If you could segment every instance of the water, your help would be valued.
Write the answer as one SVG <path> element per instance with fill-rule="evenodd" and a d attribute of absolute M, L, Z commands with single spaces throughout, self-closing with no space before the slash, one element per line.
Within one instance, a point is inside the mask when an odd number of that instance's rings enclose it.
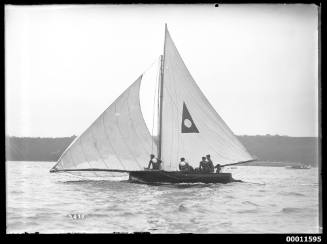
<path fill-rule="evenodd" d="M 88 180 L 68 174 L 50 174 L 49 170 L 53 164 L 52 162 L 6 162 L 7 200 L 7 233 L 39 232 L 44 233 L 101 233 L 124 232 L 180 233 L 321 233 L 319 226 L 319 195 L 318 172 L 317 168 L 302 170 L 287 169 L 279 167 L 241 166 L 225 169 L 225 172 L 232 172 L 234 179 L 242 179 L 246 183 L 177 185 L 168 185 L 154 186 L 117 181 L 128 177 L 119 173 L 120 178 L 112 177 L 115 181 L 101 180 Z"/>

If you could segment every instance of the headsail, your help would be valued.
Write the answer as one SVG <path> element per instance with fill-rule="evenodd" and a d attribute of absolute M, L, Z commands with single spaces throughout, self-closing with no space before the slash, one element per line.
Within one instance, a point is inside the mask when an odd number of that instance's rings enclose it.
<path fill-rule="evenodd" d="M 146 125 L 141 111 L 139 94 L 142 75 L 137 80 L 118 97 L 95 121 L 85 132 L 73 141 L 71 145 L 67 148 L 51 171 L 61 170 L 78 169 L 90 170 L 94 169 L 115 170 L 124 170 L 128 171 L 135 170 L 143 170 L 147 165 L 151 151 L 152 143 L 152 138 Z"/>
<path fill-rule="evenodd" d="M 252 157 L 228 127 L 209 102 L 199 88 L 189 72 L 175 46 L 166 27 L 165 40 L 163 72 L 163 81 L 162 117 L 161 121 L 162 125 L 161 138 L 161 157 L 164 163 L 163 168 L 168 171 L 173 171 L 178 169 L 178 164 L 180 157 L 185 157 L 188 162 L 194 167 L 198 167 L 201 157 L 210 154 L 213 161 L 222 165 L 244 161 L 252 160 Z"/>

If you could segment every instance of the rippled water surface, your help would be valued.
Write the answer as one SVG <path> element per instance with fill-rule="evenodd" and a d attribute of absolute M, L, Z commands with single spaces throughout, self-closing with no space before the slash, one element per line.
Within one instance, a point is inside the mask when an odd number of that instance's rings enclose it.
<path fill-rule="evenodd" d="M 245 181 L 226 184 L 163 185 L 152 185 L 135 184 L 127 182 L 128 176 L 120 174 L 114 174 L 111 180 L 87 179 L 68 174 L 50 174 L 49 170 L 54 162 L 6 162 L 7 200 L 7 233 L 39 232 L 44 233 L 73 233 L 77 232 L 88 233 L 137 232 L 166 233 L 284 233 L 294 232 L 320 233 L 319 224 L 319 195 L 318 172 L 317 168 L 305 170 L 288 169 L 280 167 L 242 166 L 227 168 L 223 171 L 233 173 L 233 178 Z"/>

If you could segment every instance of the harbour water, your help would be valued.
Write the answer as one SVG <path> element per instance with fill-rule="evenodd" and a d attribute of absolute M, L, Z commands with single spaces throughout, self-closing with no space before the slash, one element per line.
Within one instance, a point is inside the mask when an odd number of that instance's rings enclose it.
<path fill-rule="evenodd" d="M 109 179 L 94 178 L 90 179 L 64 173 L 50 174 L 49 169 L 53 166 L 54 162 L 16 162 L 8 161 L 6 165 L 6 215 L 7 233 L 105 233 L 122 232 L 127 233 L 140 232 L 163 233 L 321 233 L 319 226 L 319 174 L 317 168 L 301 170 L 281 167 L 241 166 L 226 168 L 223 172 L 232 172 L 233 178 L 245 181 L 226 184 L 161 185 L 149 185 L 128 183 L 126 174 L 112 174 Z"/>

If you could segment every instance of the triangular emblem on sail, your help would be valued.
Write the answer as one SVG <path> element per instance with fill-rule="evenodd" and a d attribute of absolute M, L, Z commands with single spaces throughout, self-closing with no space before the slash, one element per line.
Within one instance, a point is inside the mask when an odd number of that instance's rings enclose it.
<path fill-rule="evenodd" d="M 199 132 L 188 110 L 186 106 L 185 101 L 183 104 L 182 121 L 181 129 L 182 133 L 199 133 Z"/>

